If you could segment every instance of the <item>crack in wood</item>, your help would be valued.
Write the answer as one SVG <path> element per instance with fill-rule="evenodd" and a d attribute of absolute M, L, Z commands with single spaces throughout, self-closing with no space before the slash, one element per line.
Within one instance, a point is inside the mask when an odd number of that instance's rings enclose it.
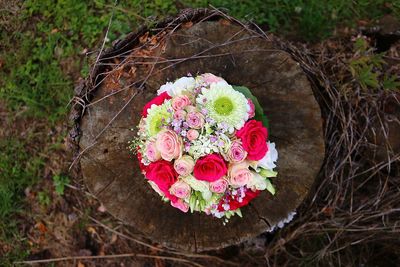
<path fill-rule="evenodd" d="M 260 215 L 260 214 L 257 208 L 251 203 L 250 202 L 249 207 L 250 207 L 254 210 L 257 215 L 257 217 L 267 225 L 269 229 L 268 230 L 272 229 L 272 225 L 268 220 L 268 219 Z"/>

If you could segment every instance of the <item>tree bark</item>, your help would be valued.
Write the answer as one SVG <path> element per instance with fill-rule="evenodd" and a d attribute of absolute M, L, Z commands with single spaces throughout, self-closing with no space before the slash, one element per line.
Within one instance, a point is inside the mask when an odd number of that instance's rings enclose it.
<path fill-rule="evenodd" d="M 81 137 L 79 144 L 81 170 L 87 187 L 104 205 L 113 216 L 134 227 L 153 240 L 168 247 L 196 251 L 201 251 L 221 248 L 238 243 L 272 229 L 302 203 L 320 170 L 324 157 L 324 146 L 321 113 L 308 78 L 298 63 L 292 59 L 291 55 L 277 48 L 274 42 L 267 37 L 236 22 L 215 14 L 196 19 L 182 18 L 163 25 L 162 29 L 142 30 L 135 35 L 130 35 L 103 56 L 92 75 L 92 83 L 88 82 L 85 88 L 89 100 L 80 121 Z M 276 143 L 279 154 L 278 177 L 272 180 L 278 191 L 274 197 L 265 191 L 242 210 L 243 218 L 235 216 L 225 227 L 219 219 L 197 213 L 184 213 L 161 201 L 160 197 L 152 190 L 139 170 L 137 159 L 128 151 L 128 141 L 133 139 L 143 106 L 154 97 L 160 85 L 190 73 L 194 75 L 209 72 L 225 78 L 230 84 L 247 86 L 258 99 L 270 121 L 270 140 Z"/>

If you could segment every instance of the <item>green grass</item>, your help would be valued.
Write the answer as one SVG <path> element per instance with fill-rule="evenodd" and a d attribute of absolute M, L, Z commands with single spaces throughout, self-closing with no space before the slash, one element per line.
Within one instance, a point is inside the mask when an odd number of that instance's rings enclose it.
<path fill-rule="evenodd" d="M 324 1 L 318 0 L 257 0 L 250 1 L 233 0 L 200 0 L 190 1 L 186 0 L 181 2 L 188 4 L 194 3 L 194 6 L 205 6 L 210 4 L 216 7 L 225 7 L 231 15 L 242 19 L 246 18 L 260 24 L 267 24 L 272 32 L 278 32 L 282 34 L 287 34 L 296 35 L 296 38 L 308 41 L 317 41 L 331 35 L 336 26 L 341 25 L 353 26 L 360 19 L 375 19 L 387 13 L 393 13 L 400 17 L 400 1 L 396 0 L 391 1 L 383 0 L 357 0 L 353 1 L 345 0 L 328 0 Z"/>
<path fill-rule="evenodd" d="M 29 153 L 26 148 L 26 143 L 15 139 L 0 140 L 0 243 L 6 243 L 11 247 L 8 253 L 0 258 L 0 266 L 10 266 L 12 260 L 19 259 L 26 255 L 26 246 L 18 229 L 18 216 L 24 214 L 23 207 L 24 191 L 28 186 L 32 186 L 38 179 L 38 173 L 44 163 L 42 159 Z"/>

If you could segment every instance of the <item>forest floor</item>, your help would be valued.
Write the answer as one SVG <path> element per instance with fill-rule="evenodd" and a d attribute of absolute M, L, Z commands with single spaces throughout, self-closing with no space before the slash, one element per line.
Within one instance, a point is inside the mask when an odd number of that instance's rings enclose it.
<path fill-rule="evenodd" d="M 400 92 L 400 43 L 399 38 L 400 1 L 355 1 L 337 0 L 323 1 L 313 0 L 306 4 L 301 1 L 230 1 L 226 0 L 208 1 L 123 1 L 115 6 L 113 1 L 93 1 L 67 0 L 55 2 L 50 0 L 34 1 L 0 0 L 0 266 L 10 266 L 23 261 L 33 263 L 37 260 L 52 259 L 43 266 L 148 266 L 192 265 L 201 262 L 215 262 L 221 265 L 235 265 L 244 257 L 250 265 L 258 263 L 257 258 L 262 258 L 255 244 L 230 248 L 207 255 L 181 255 L 167 251 L 152 243 L 111 217 L 100 203 L 84 189 L 82 182 L 69 177 L 68 170 L 71 159 L 66 147 L 69 101 L 72 97 L 74 84 L 87 75 L 91 63 L 104 38 L 107 27 L 111 20 L 106 46 L 110 46 L 112 41 L 122 37 L 142 24 L 149 24 L 158 18 L 174 14 L 184 7 L 204 7 L 210 4 L 215 7 L 224 7 L 232 16 L 255 21 L 271 33 L 290 40 L 298 47 L 319 52 L 329 48 L 345 58 L 345 64 L 351 70 L 354 80 L 366 90 Z M 356 262 L 368 266 L 397 266 L 399 258 L 390 252 L 384 264 L 375 258 Z"/>

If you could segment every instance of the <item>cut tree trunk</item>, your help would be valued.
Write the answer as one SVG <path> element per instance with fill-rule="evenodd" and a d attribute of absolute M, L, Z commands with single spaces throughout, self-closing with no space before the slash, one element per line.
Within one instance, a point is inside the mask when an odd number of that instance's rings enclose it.
<path fill-rule="evenodd" d="M 77 144 L 80 137 L 78 150 L 81 169 L 86 186 L 103 204 L 111 214 L 125 223 L 133 226 L 154 241 L 168 247 L 194 251 L 201 251 L 221 248 L 238 243 L 273 229 L 303 202 L 320 170 L 324 157 L 324 146 L 321 113 L 309 80 L 299 64 L 286 52 L 278 48 L 275 41 L 261 32 L 250 28 L 216 11 L 202 9 L 182 13 L 179 17 L 156 24 L 151 29 L 145 28 L 129 35 L 103 54 L 84 85 L 78 88 L 77 95 L 81 98 L 72 115 L 76 123 L 73 137 Z M 127 150 L 128 142 L 134 138 L 144 104 L 153 98 L 161 85 L 190 73 L 194 75 L 209 72 L 222 77 L 231 84 L 247 86 L 259 100 L 270 120 L 270 141 L 276 142 L 279 153 L 278 168 L 279 176 L 273 180 L 277 190 L 275 197 L 265 191 L 242 210 L 243 218 L 235 216 L 225 227 L 220 219 L 197 213 L 184 213 L 161 201 L 160 197 L 151 188 L 140 171 L 137 159 Z M 82 110 L 82 103 L 87 106 Z"/>

